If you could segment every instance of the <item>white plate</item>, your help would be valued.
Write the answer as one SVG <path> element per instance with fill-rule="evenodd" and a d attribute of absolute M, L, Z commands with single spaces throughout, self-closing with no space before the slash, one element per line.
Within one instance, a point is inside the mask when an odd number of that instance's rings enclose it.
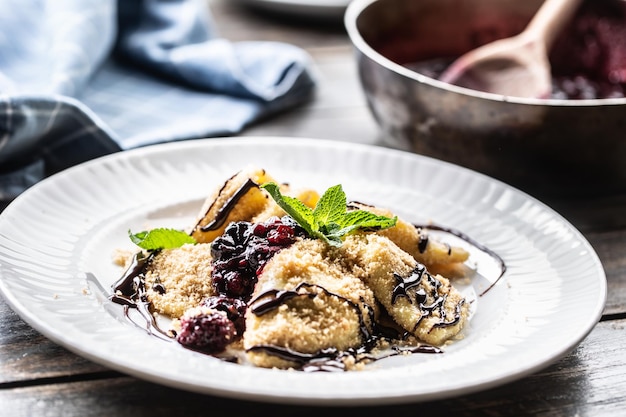
<path fill-rule="evenodd" d="M 0 289 L 11 307 L 30 325 L 55 342 L 95 362 L 144 379 L 191 391 L 249 399 L 293 403 L 338 404 L 375 404 L 427 400 L 467 393 L 505 383 L 536 371 L 570 351 L 589 333 L 601 316 L 606 296 L 606 279 L 601 264 L 589 243 L 565 220 L 543 204 L 502 183 L 460 167 L 401 151 L 349 143 L 291 138 L 225 138 L 167 144 L 115 154 L 72 168 L 41 182 L 20 196 L 0 216 Z M 418 223 L 430 220 L 463 231 L 499 254 L 507 264 L 506 274 L 488 293 L 474 301 L 474 314 L 462 339 L 446 347 L 444 355 L 413 354 L 379 361 L 360 372 L 330 373 L 309 373 L 262 369 L 223 362 L 151 336 L 121 319 L 120 306 L 108 302 L 100 287 L 107 289 L 122 273 L 109 259 L 115 248 L 130 247 L 126 231 L 158 226 L 187 227 L 208 193 L 248 163 L 266 168 L 277 180 L 320 190 L 341 182 L 349 198 L 391 208 L 407 220 Z M 479 294 L 494 279 L 491 261 L 475 253 L 479 271 L 487 278 L 474 281 L 470 289 Z"/>
<path fill-rule="evenodd" d="M 255 7 L 275 12 L 295 14 L 303 16 L 326 17 L 342 17 L 350 0 L 236 0 L 241 3 Z"/>

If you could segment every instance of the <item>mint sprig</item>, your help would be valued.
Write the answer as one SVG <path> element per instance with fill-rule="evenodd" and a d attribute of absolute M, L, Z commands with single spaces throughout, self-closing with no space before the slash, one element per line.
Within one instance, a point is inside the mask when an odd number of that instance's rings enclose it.
<path fill-rule="evenodd" d="M 144 231 L 133 234 L 130 230 L 128 231 L 129 237 L 134 244 L 145 250 L 151 251 L 156 250 L 177 248 L 185 244 L 189 243 L 193 244 L 197 243 L 195 239 L 186 233 L 177 229 L 161 228 L 157 228 L 148 231 Z"/>
<path fill-rule="evenodd" d="M 360 230 L 379 230 L 395 226 L 398 217 L 391 218 L 382 216 L 363 210 L 347 211 L 347 205 L 346 196 L 341 185 L 330 187 L 320 198 L 314 209 L 310 208 L 297 199 L 282 194 L 277 184 L 272 182 L 261 185 L 284 211 L 292 217 L 312 237 L 321 239 L 333 246 L 337 247 L 341 245 L 344 237 Z"/>

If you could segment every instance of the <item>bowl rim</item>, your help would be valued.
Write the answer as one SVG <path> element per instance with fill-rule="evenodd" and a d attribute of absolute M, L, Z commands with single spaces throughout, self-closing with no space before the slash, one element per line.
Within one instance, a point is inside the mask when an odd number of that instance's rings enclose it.
<path fill-rule="evenodd" d="M 612 106 L 626 104 L 626 98 L 580 99 L 573 100 L 563 99 L 545 99 L 516 97 L 484 92 L 461 87 L 444 82 L 413 71 L 387 58 L 370 46 L 362 36 L 357 26 L 357 22 L 361 14 L 372 4 L 387 0 L 351 0 L 344 14 L 344 26 L 353 45 L 357 50 L 373 61 L 391 71 L 405 77 L 433 87 L 476 98 L 516 104 L 535 105 L 547 105 L 571 107 Z"/>

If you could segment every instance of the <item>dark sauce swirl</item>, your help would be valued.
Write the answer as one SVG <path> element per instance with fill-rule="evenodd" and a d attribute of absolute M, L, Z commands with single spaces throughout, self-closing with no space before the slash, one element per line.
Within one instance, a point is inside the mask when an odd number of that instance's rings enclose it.
<path fill-rule="evenodd" d="M 347 370 L 345 359 L 349 357 L 353 357 L 356 363 L 370 362 L 384 359 L 390 357 L 408 353 L 415 354 L 440 354 L 444 352 L 437 347 L 421 344 L 413 347 L 397 346 L 392 346 L 391 350 L 380 355 L 376 356 L 362 349 L 350 349 L 343 351 L 338 350 L 334 348 L 323 349 L 314 353 L 306 353 L 300 352 L 284 347 L 273 345 L 257 345 L 252 347 L 247 350 L 249 352 L 262 352 L 296 364 L 296 369 L 306 372 L 334 372 Z"/>
<path fill-rule="evenodd" d="M 491 280 L 490 286 L 477 296 L 481 297 L 491 290 L 500 280 L 506 272 L 507 268 L 503 259 L 494 251 L 472 238 L 468 235 L 456 229 L 434 224 L 412 224 L 418 231 L 423 230 L 429 230 L 438 231 L 450 234 L 465 241 L 490 257 L 496 261 L 500 268 L 500 272 L 497 277 Z M 426 251 L 429 242 L 429 238 L 428 234 L 418 233 L 418 239 L 417 248 L 420 254 Z M 356 201 L 352 201 L 347 204 L 348 209 L 355 210 L 360 209 L 364 206 L 374 208 L 375 206 Z M 448 256 L 453 251 L 449 243 L 444 242 L 448 249 Z"/>
<path fill-rule="evenodd" d="M 219 229 L 226 221 L 230 212 L 232 211 L 239 201 L 250 189 L 259 187 L 259 185 L 251 179 L 247 179 L 240 187 L 224 204 L 217 212 L 214 219 L 204 226 L 196 226 L 196 230 L 198 229 L 203 232 L 211 231 Z M 206 213 L 209 213 L 212 209 L 217 200 L 215 200 L 208 209 Z M 232 179 L 232 178 L 222 186 L 220 193 L 224 190 L 227 185 Z"/>
<path fill-rule="evenodd" d="M 396 302 L 399 297 L 405 297 L 411 304 L 412 302 L 407 291 L 412 288 L 418 286 L 421 282 L 422 278 L 425 274 L 430 276 L 424 265 L 418 263 L 409 276 L 403 277 L 396 273 L 393 274 L 396 281 L 396 284 L 392 292 L 392 305 Z M 415 295 L 421 298 L 423 296 L 425 301 L 425 294 L 422 294 L 419 289 Z"/>
<path fill-rule="evenodd" d="M 482 292 L 477 296 L 481 297 L 493 288 L 497 284 L 507 271 L 507 267 L 503 259 L 494 251 L 462 232 L 457 230 L 439 225 L 430 224 L 426 225 L 421 225 L 413 224 L 416 229 L 440 231 L 441 232 L 448 233 L 461 239 L 468 243 L 480 251 L 486 254 L 493 259 L 494 259 L 499 266 L 500 271 L 499 275 L 492 280 L 488 288 Z M 418 244 L 418 248 L 422 254 L 428 243 L 428 236 L 420 234 L 420 239 Z M 426 243 L 422 243 L 425 239 Z"/>
<path fill-rule="evenodd" d="M 303 353 L 277 345 L 256 345 L 246 351 L 251 352 L 262 351 L 267 354 L 297 364 L 297 369 L 307 372 L 318 371 L 334 372 L 346 370 L 346 358 L 353 357 L 355 363 L 378 360 L 388 357 L 406 353 L 443 353 L 441 349 L 433 346 L 422 344 L 409 347 L 397 345 L 392 346 L 391 351 L 378 356 L 371 354 L 379 341 L 384 339 L 391 342 L 400 340 L 402 336 L 396 329 L 385 326 L 374 320 L 374 309 L 361 298 L 363 309 L 355 302 L 335 293 L 329 291 L 321 286 L 307 283 L 301 283 L 292 290 L 269 290 L 255 297 L 250 303 L 250 311 L 254 314 L 260 316 L 275 310 L 290 300 L 299 297 L 315 298 L 319 293 L 315 291 L 300 291 L 304 289 L 310 290 L 317 289 L 330 296 L 338 298 L 344 301 L 353 308 L 358 317 L 361 336 L 363 342 L 359 348 L 341 351 L 335 348 L 326 348 L 314 353 Z M 362 310 L 367 312 L 371 328 L 367 326 Z"/>
<path fill-rule="evenodd" d="M 359 321 L 359 328 L 363 345 L 367 347 L 374 345 L 377 338 L 367 325 L 361 307 L 353 301 L 345 297 L 329 291 L 321 286 L 302 282 L 296 286 L 293 290 L 277 290 L 273 289 L 265 292 L 254 298 L 250 303 L 250 311 L 255 315 L 260 316 L 268 313 L 276 309 L 289 300 L 298 297 L 303 297 L 314 298 L 319 294 L 315 291 L 310 291 L 311 290 L 317 289 L 329 296 L 337 298 L 347 303 L 353 309 L 357 316 Z M 361 299 L 362 306 L 368 313 L 368 317 L 372 327 L 375 322 L 373 319 L 373 308 Z M 302 288 L 309 291 L 301 292 Z"/>
<path fill-rule="evenodd" d="M 348 355 L 356 355 L 348 351 L 340 351 L 334 348 L 324 349 L 314 353 L 305 353 L 296 351 L 285 347 L 273 345 L 257 345 L 248 349 L 247 352 L 257 352 L 261 351 L 265 353 L 279 358 L 284 360 L 298 364 L 297 369 L 307 372 L 320 371 L 333 372 L 346 370 L 346 366 L 343 358 Z"/>
<path fill-rule="evenodd" d="M 460 320 L 462 307 L 465 301 L 462 299 L 456 304 L 454 316 L 451 320 L 447 320 L 447 315 L 445 305 L 447 299 L 447 295 L 439 295 L 439 289 L 442 283 L 429 273 L 424 265 L 418 263 L 413 270 L 408 276 L 404 277 L 396 273 L 394 275 L 396 282 L 392 292 L 392 304 L 395 304 L 399 297 L 406 298 L 409 303 L 415 303 L 421 311 L 421 315 L 419 319 L 413 327 L 413 333 L 417 329 L 422 320 L 427 317 L 430 317 L 436 314 L 440 321 L 433 325 L 438 328 L 453 326 L 457 324 Z M 427 280 L 431 290 L 429 295 L 434 300 L 430 305 L 426 305 L 427 298 L 427 294 L 424 288 L 420 288 L 414 291 L 412 299 L 408 290 L 420 285 L 423 279 Z"/>
<path fill-rule="evenodd" d="M 171 340 L 172 336 L 159 327 L 151 310 L 151 304 L 148 299 L 146 294 L 145 279 L 145 269 L 153 257 L 154 253 L 146 255 L 140 252 L 134 255 L 132 262 L 118 281 L 112 285 L 112 293 L 109 297 L 109 301 L 122 305 L 124 309 L 124 314 L 127 319 L 136 326 L 145 330 L 150 334 L 154 335 L 162 339 Z M 129 314 L 129 309 L 136 309 L 145 322 L 140 324 L 133 320 Z"/>

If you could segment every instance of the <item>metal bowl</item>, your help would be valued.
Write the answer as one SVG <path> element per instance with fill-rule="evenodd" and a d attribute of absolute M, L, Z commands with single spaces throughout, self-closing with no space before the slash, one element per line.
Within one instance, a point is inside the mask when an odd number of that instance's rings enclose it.
<path fill-rule="evenodd" d="M 389 145 L 455 163 L 488 174 L 534 194 L 592 195 L 626 190 L 626 98 L 574 100 L 558 99 L 524 99 L 480 92 L 447 84 L 409 69 L 410 63 L 434 58 L 457 56 L 485 42 L 517 33 L 523 29 L 540 5 L 542 0 L 355 0 L 349 5 L 344 18 L 347 32 L 355 48 L 359 75 L 368 104 Z M 603 0 L 623 3 L 622 0 Z"/>

